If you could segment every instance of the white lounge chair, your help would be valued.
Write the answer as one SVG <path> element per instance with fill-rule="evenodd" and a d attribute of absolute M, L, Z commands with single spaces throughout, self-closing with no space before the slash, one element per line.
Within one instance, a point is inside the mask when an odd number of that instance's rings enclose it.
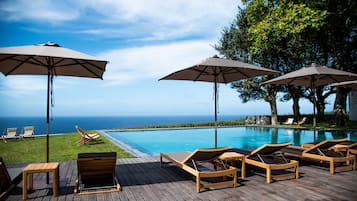
<path fill-rule="evenodd" d="M 21 139 L 26 138 L 33 138 L 34 136 L 34 126 L 25 126 L 23 129 L 23 134 L 20 135 L 20 137 Z"/>
<path fill-rule="evenodd" d="M 297 126 L 298 124 L 299 126 L 305 124 L 307 120 L 307 117 L 303 117 L 301 121 L 297 122 Z"/>
<path fill-rule="evenodd" d="M 288 118 L 285 123 L 284 121 L 283 124 L 288 125 L 292 125 L 294 120 L 294 118 Z"/>
<path fill-rule="evenodd" d="M 5 135 L 2 135 L 2 138 L 5 143 L 7 142 L 6 139 L 16 139 L 19 137 L 15 134 L 17 134 L 17 128 L 8 128 L 4 131 L 7 131 L 3 134 Z"/>

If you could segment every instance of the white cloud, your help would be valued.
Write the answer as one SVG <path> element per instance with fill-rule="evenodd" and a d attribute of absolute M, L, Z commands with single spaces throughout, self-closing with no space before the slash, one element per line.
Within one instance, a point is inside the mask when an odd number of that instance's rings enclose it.
<path fill-rule="evenodd" d="M 177 0 L 164 1 L 160 0 L 84 0 L 77 1 L 59 0 L 36 0 L 32 1 L 24 0 L 16 0 L 12 1 L 0 1 L 0 18 L 12 21 L 18 21 L 31 20 L 37 22 L 64 25 L 60 22 L 72 22 L 73 24 L 62 28 L 69 33 L 75 33 L 93 35 L 98 37 L 113 38 L 123 38 L 147 41 L 158 40 L 166 40 L 193 36 L 208 37 L 217 36 L 225 26 L 228 26 L 237 12 L 237 7 L 240 1 L 232 0 L 197 0 L 193 1 Z"/>
<path fill-rule="evenodd" d="M 85 0 L 80 3 L 84 6 L 87 6 L 95 10 L 105 16 L 107 20 L 111 20 L 113 22 L 118 22 L 118 20 L 129 22 L 150 21 L 155 22 L 158 24 L 189 24 L 200 20 L 217 22 L 223 18 L 231 18 L 230 12 L 237 10 L 237 0 L 213 0 L 209 1 L 203 0 L 188 1 L 182 0 L 172 0 L 168 1 L 156 0 L 121 0 L 117 1 L 111 0 Z"/>
<path fill-rule="evenodd" d="M 156 0 L 122 0 L 118 1 L 108 0 L 84 0 L 80 2 L 83 7 L 89 8 L 104 17 L 99 19 L 110 24 L 119 24 L 121 29 L 125 29 L 131 31 L 131 35 L 145 33 L 147 39 L 161 40 L 170 38 L 186 36 L 189 34 L 208 35 L 210 36 L 219 34 L 221 30 L 231 22 L 237 11 L 237 7 L 240 1 L 232 0 L 213 0 L 209 1 L 203 0 L 188 1 L 182 0 L 172 0 L 168 1 Z M 110 29 L 104 28 L 105 31 L 100 31 L 100 29 L 92 30 L 88 30 L 88 33 L 96 34 L 100 33 L 105 35 L 113 32 Z"/>
<path fill-rule="evenodd" d="M 187 41 L 185 42 L 168 44 L 164 45 L 157 45 L 140 47 L 123 49 L 113 50 L 99 55 L 99 58 L 104 58 L 110 62 L 107 67 L 107 71 L 104 75 L 104 79 L 108 85 L 126 84 L 143 79 L 158 79 L 172 72 L 195 64 L 210 56 L 213 56 L 216 52 L 213 47 L 211 47 L 209 41 Z"/>
<path fill-rule="evenodd" d="M 54 23 L 59 22 L 73 20 L 79 17 L 79 10 L 74 7 L 69 2 L 65 1 L 34 0 L 30 1 L 26 0 L 11 0 L 9 1 L 1 1 L 0 6 L 0 11 L 2 12 L 1 16 L 10 21 L 20 21 L 28 19 L 38 21 Z"/>
<path fill-rule="evenodd" d="M 45 80 L 41 78 L 37 78 L 24 76 L 8 76 L 2 80 L 2 86 L 1 93 L 8 96 L 14 96 L 14 97 L 32 93 L 32 92 L 44 90 L 46 89 L 47 85 Z"/>
<path fill-rule="evenodd" d="M 1 93 L 7 96 L 17 97 L 34 93 L 38 91 L 46 91 L 47 89 L 47 80 L 46 76 L 39 77 L 37 76 L 8 76 L 1 79 L 1 86 L 0 93 Z M 53 86 L 57 91 L 57 89 L 66 88 L 76 83 L 77 82 L 75 82 L 71 80 L 59 79 L 55 76 Z"/>

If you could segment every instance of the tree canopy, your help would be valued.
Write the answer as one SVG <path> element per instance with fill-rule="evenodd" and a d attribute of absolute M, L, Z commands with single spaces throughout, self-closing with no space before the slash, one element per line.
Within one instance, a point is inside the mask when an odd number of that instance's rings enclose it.
<path fill-rule="evenodd" d="M 244 7 L 239 9 L 235 19 L 231 25 L 223 30 L 222 36 L 215 48 L 223 55 L 228 58 L 256 64 L 286 73 L 293 71 L 313 62 L 339 69 L 357 72 L 357 9 L 356 2 L 351 0 L 321 0 L 317 1 L 313 0 L 243 0 Z M 300 97 L 305 97 L 311 101 L 316 98 L 319 105 L 324 108 L 325 100 L 327 96 L 335 91 L 331 90 L 325 93 L 323 89 L 319 90 L 320 94 L 316 97 L 311 97 L 307 90 L 301 87 L 283 87 L 258 85 L 264 78 L 250 80 L 237 82 L 232 84 L 232 88 L 236 89 L 240 94 L 240 98 L 244 101 L 260 99 L 267 101 L 271 105 L 273 119 L 275 111 L 273 111 L 272 105 L 276 104 L 276 93 L 269 93 L 270 90 L 282 92 L 288 94 L 283 97 L 284 100 L 294 99 L 294 113 L 299 113 L 297 105 Z"/>

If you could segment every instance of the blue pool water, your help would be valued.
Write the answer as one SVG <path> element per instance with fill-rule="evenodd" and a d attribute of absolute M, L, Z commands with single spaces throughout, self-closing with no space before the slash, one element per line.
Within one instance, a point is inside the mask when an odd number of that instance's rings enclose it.
<path fill-rule="evenodd" d="M 113 138 L 139 151 L 149 155 L 158 155 L 162 152 L 192 151 L 198 148 L 210 148 L 214 147 L 214 128 L 205 128 L 203 129 L 186 129 L 166 130 L 132 131 L 107 132 L 110 138 Z M 227 127 L 227 128 L 218 128 L 218 147 L 228 146 L 233 148 L 248 149 L 254 149 L 266 144 L 272 144 L 290 142 L 294 145 L 298 146 L 304 143 L 313 142 L 313 131 L 311 130 L 280 128 L 246 127 Z M 349 138 L 350 140 L 357 141 L 357 133 L 345 132 L 321 131 L 317 131 L 317 141 L 319 142 L 328 139 L 332 139 Z"/>

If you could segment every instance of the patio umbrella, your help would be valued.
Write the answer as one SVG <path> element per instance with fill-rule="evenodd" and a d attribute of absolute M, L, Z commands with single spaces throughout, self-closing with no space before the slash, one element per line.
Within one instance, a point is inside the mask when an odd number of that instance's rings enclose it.
<path fill-rule="evenodd" d="M 337 87 L 352 88 L 357 88 L 357 80 L 353 81 L 340 82 L 332 84 L 329 86 Z"/>
<path fill-rule="evenodd" d="M 357 74 L 352 73 L 334 69 L 312 63 L 311 65 L 308 65 L 300 69 L 286 74 L 268 81 L 267 81 L 262 84 L 283 84 L 288 85 L 303 86 L 312 88 L 314 93 L 313 110 L 313 116 L 314 138 L 314 143 L 316 143 L 316 119 L 315 110 L 316 102 L 315 98 L 316 94 L 315 87 L 322 86 L 332 83 L 353 80 L 357 80 Z"/>
<path fill-rule="evenodd" d="M 49 134 L 50 114 L 49 110 L 50 98 L 50 92 L 52 89 L 52 81 L 53 76 L 72 76 L 79 77 L 98 78 L 102 79 L 107 61 L 101 60 L 89 55 L 69 49 L 61 47 L 57 44 L 50 42 L 49 43 L 26 46 L 19 46 L 0 48 L 0 70 L 5 76 L 12 75 L 47 75 L 47 103 L 46 126 L 46 162 L 49 162 Z"/>
<path fill-rule="evenodd" d="M 215 147 L 217 147 L 217 101 L 218 97 L 217 90 L 217 83 L 227 83 L 243 79 L 251 78 L 256 76 L 274 74 L 278 73 L 280 72 L 269 69 L 256 66 L 251 64 L 245 63 L 238 61 L 220 58 L 216 55 L 206 59 L 202 62 L 185 69 L 177 71 L 166 76 L 159 80 L 186 80 L 208 82 L 214 82 L 214 97 L 215 103 L 214 107 L 215 115 L 214 113 L 215 127 Z"/>

